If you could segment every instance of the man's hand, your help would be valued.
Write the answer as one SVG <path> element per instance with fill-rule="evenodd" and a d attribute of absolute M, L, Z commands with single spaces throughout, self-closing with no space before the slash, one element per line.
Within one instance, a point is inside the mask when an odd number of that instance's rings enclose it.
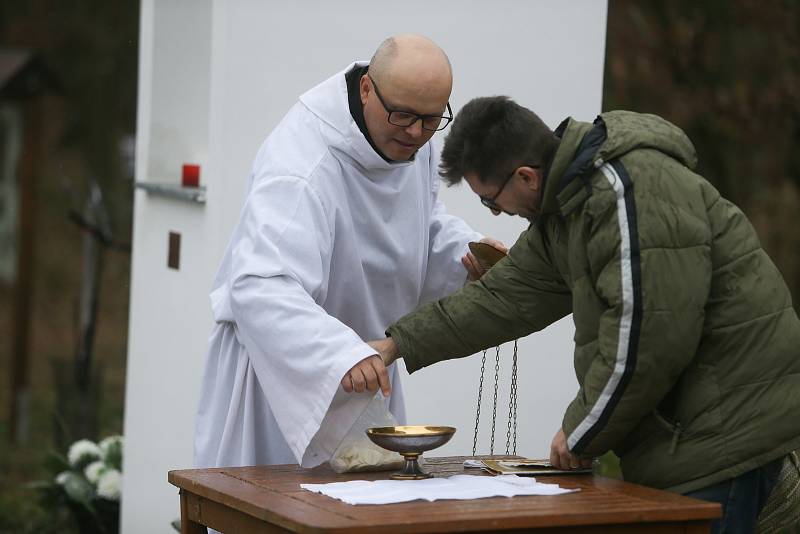
<path fill-rule="evenodd" d="M 471 252 L 469 252 L 461 258 L 462 263 L 467 271 L 469 280 L 472 281 L 478 280 L 489 268 L 489 266 L 483 265 Z M 490 245 L 505 253 L 509 252 L 508 249 L 501 241 L 487 237 L 480 240 L 481 243 L 485 243 Z"/>
<path fill-rule="evenodd" d="M 341 384 L 344 390 L 349 393 L 354 391 L 360 393 L 367 391 L 375 393 L 380 388 L 386 398 L 391 392 L 391 386 L 388 374 L 382 359 L 379 355 L 375 354 L 362 360 L 350 369 L 341 380 Z"/>
<path fill-rule="evenodd" d="M 552 441 L 550 455 L 550 462 L 553 467 L 560 469 L 574 469 L 591 467 L 592 463 L 592 459 L 582 459 L 577 456 L 572 454 L 568 449 L 565 435 L 562 429 L 559 429 Z"/>
<path fill-rule="evenodd" d="M 367 342 L 380 356 L 385 366 L 387 367 L 396 361 L 399 357 L 397 345 L 391 337 L 388 337 L 384 339 L 371 341 Z"/>

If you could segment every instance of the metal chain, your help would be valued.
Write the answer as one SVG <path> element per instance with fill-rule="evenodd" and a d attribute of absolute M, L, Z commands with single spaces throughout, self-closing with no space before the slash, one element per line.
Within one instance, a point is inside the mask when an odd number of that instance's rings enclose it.
<path fill-rule="evenodd" d="M 486 356 L 487 351 L 484 349 L 482 360 L 478 395 L 477 400 L 476 417 L 473 440 L 473 444 L 472 455 L 475 457 L 476 453 L 480 416 L 483 384 L 484 380 Z"/>
<path fill-rule="evenodd" d="M 510 391 L 508 407 L 507 429 L 506 440 L 506 455 L 510 454 L 511 447 L 512 423 L 514 426 L 514 440 L 516 443 L 516 429 L 515 406 L 514 407 L 515 395 L 516 369 L 517 364 L 516 357 L 516 340 L 515 342 L 514 353 L 510 386 Z"/>
<path fill-rule="evenodd" d="M 508 418 L 507 430 L 506 437 L 506 447 L 505 454 L 508 455 L 510 454 L 511 446 L 511 431 L 512 427 L 513 407 L 512 398 L 513 400 L 513 391 L 510 395 L 508 409 L 509 407 Z"/>
<path fill-rule="evenodd" d="M 494 387 L 493 412 L 490 446 L 490 455 L 493 455 L 495 435 L 495 431 L 497 411 L 498 382 L 499 378 L 500 362 L 500 349 L 498 345 L 496 348 L 495 366 Z"/>
<path fill-rule="evenodd" d="M 513 450 L 512 454 L 516 455 L 517 443 L 517 402 L 518 398 L 517 391 L 517 354 L 518 350 L 517 339 L 514 343 L 513 359 L 511 388 L 513 401 Z"/>
<path fill-rule="evenodd" d="M 518 395 L 517 382 L 518 368 L 518 340 L 514 342 L 508 413 L 508 418 L 506 438 L 506 454 L 516 454 L 517 444 L 517 417 Z M 493 455 L 497 413 L 500 363 L 500 346 L 496 347 L 493 405 L 493 411 L 490 446 L 490 455 Z M 476 417 L 474 430 L 472 456 L 477 455 L 477 444 L 481 411 L 482 398 L 487 350 L 483 350 L 478 395 L 476 409 Z"/>

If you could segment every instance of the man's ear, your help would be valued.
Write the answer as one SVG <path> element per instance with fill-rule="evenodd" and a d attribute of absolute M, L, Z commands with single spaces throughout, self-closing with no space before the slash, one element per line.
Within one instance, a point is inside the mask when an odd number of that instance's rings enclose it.
<path fill-rule="evenodd" d="M 369 80 L 368 82 L 368 77 L 366 74 L 361 77 L 359 86 L 360 94 L 360 98 L 362 106 L 366 105 L 367 98 L 369 93 L 372 89 Z"/>
<path fill-rule="evenodd" d="M 537 191 L 541 189 L 542 183 L 542 175 L 539 170 L 528 166 L 521 166 L 518 170 L 526 185 L 530 190 Z"/>

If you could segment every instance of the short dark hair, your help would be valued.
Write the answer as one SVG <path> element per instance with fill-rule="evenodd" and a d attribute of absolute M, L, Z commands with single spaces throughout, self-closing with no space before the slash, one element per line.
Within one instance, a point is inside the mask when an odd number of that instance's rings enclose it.
<path fill-rule="evenodd" d="M 445 140 L 440 163 L 440 173 L 449 186 L 459 183 L 466 173 L 477 173 L 479 180 L 484 183 L 499 183 L 517 167 L 524 165 L 544 165 L 558 145 L 558 138 L 534 112 L 518 104 L 506 96 L 478 97 L 467 103 L 458 113 Z"/>

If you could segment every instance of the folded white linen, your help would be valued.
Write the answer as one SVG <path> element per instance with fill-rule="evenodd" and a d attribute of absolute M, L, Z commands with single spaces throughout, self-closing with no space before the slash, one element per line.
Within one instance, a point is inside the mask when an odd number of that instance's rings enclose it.
<path fill-rule="evenodd" d="M 562 488 L 557 484 L 538 483 L 533 477 L 519 477 L 515 475 L 486 476 L 472 475 L 455 475 L 447 478 L 435 478 L 420 480 L 386 480 L 370 481 L 360 480 L 323 484 L 301 484 L 302 489 L 323 494 L 350 504 L 382 504 L 406 502 L 415 500 L 472 499 L 500 496 L 510 497 L 518 495 L 555 495 L 574 492 L 579 490 Z"/>

